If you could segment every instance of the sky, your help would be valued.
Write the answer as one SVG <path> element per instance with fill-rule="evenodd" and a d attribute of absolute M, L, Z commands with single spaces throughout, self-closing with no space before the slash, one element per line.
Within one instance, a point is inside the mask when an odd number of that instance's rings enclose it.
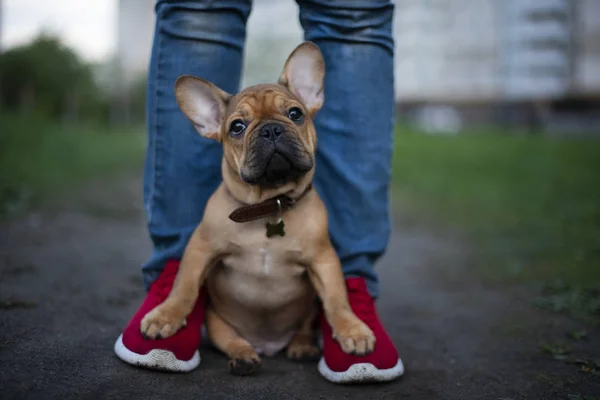
<path fill-rule="evenodd" d="M 47 30 L 60 36 L 66 44 L 76 50 L 81 57 L 88 61 L 100 61 L 111 55 L 115 48 L 116 20 L 117 0 L 0 0 L 2 7 L 1 45 L 3 49 L 28 42 L 43 30 Z"/>

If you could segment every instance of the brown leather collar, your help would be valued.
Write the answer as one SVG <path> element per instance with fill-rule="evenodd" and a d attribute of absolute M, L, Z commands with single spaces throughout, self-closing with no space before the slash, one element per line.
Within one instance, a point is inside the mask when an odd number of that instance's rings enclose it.
<path fill-rule="evenodd" d="M 305 190 L 297 199 L 293 199 L 287 196 L 283 195 L 273 198 L 257 204 L 239 207 L 232 212 L 229 217 L 232 221 L 240 223 L 251 221 L 259 219 L 276 214 L 279 211 L 277 203 L 279 199 L 281 206 L 281 213 L 291 208 L 313 188 L 311 183 Z"/>

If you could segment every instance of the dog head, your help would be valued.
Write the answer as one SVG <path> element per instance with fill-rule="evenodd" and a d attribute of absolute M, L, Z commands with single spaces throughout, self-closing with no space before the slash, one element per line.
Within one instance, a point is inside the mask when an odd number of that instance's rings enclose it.
<path fill-rule="evenodd" d="M 232 186 L 249 186 L 257 193 L 277 194 L 294 191 L 298 186 L 306 186 L 310 181 L 314 172 L 316 143 L 316 134 L 312 119 L 323 103 L 324 60 L 318 47 L 310 42 L 304 42 L 293 51 L 286 62 L 277 84 L 262 84 L 248 87 L 235 96 L 225 92 L 213 84 L 202 79 L 190 76 L 182 76 L 175 83 L 176 99 L 181 109 L 202 136 L 222 142 L 224 152 L 223 177 L 231 191 Z"/>

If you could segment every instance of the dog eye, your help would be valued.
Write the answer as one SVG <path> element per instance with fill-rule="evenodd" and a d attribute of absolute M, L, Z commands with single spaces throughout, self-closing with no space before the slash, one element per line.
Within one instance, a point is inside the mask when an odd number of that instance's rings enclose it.
<path fill-rule="evenodd" d="M 233 121 L 230 126 L 230 132 L 232 136 L 238 136 L 244 132 L 246 128 L 246 126 L 243 121 L 238 119 Z"/>
<path fill-rule="evenodd" d="M 288 116 L 292 121 L 296 122 L 300 122 L 302 121 L 304 116 L 303 115 L 302 111 L 297 107 L 292 107 L 288 112 Z"/>

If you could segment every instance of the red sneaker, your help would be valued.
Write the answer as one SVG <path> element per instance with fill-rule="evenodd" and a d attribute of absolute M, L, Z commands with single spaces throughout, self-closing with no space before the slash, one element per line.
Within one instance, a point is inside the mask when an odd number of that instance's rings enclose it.
<path fill-rule="evenodd" d="M 323 356 L 319 362 L 318 369 L 321 375 L 326 379 L 335 383 L 353 383 L 390 381 L 399 377 L 404 374 L 404 366 L 394 345 L 382 325 L 376 311 L 374 301 L 367 290 L 364 278 L 347 278 L 346 283 L 350 305 L 355 314 L 372 329 L 376 338 L 374 351 L 370 354 L 365 356 L 356 356 L 344 353 L 338 343 L 332 336 L 332 330 L 322 312 L 321 319 L 321 327 L 323 339 Z"/>
<path fill-rule="evenodd" d="M 187 318 L 187 325 L 183 327 L 174 335 L 165 339 L 150 340 L 143 337 L 140 330 L 140 323 L 144 316 L 155 307 L 164 301 L 169 294 L 179 267 L 179 261 L 172 260 L 167 262 L 165 268 L 159 277 L 150 287 L 149 293 L 140 307 L 117 340 L 114 346 L 114 351 L 119 358 L 127 363 L 152 369 L 176 372 L 187 372 L 196 368 L 200 362 L 199 348 L 201 337 L 201 327 L 204 322 L 206 293 L 202 290 L 193 311 Z"/>

